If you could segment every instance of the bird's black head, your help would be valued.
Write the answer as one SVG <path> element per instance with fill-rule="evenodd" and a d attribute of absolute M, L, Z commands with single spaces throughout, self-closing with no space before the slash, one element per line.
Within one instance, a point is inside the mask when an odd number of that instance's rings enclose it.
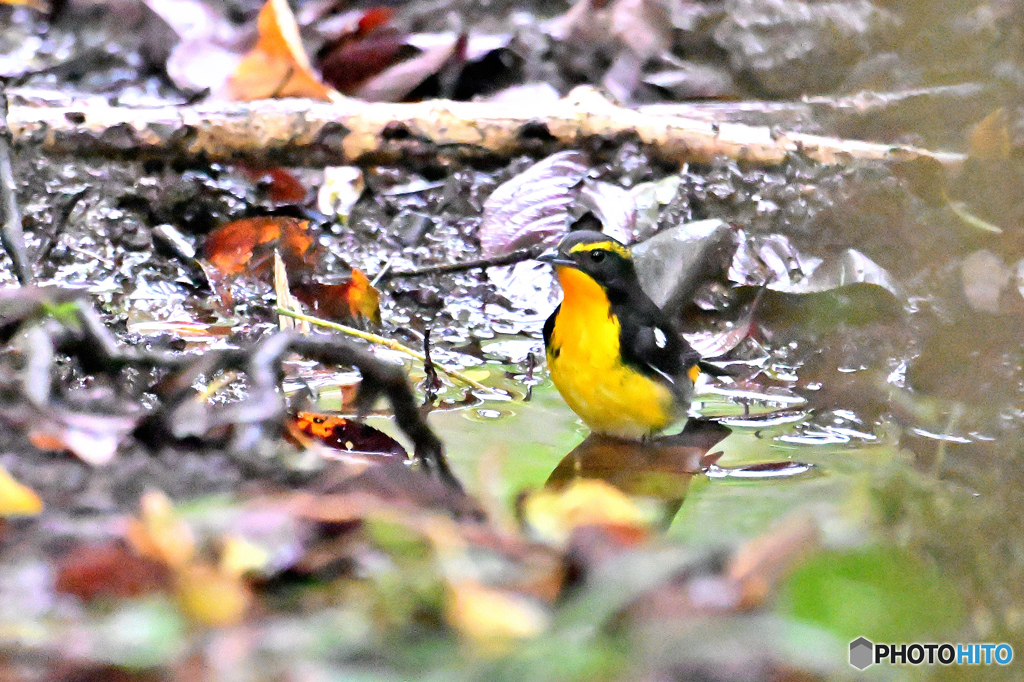
<path fill-rule="evenodd" d="M 607 289 L 621 289 L 630 287 L 637 280 L 631 254 L 623 244 L 603 233 L 589 230 L 572 231 L 565 236 L 556 248 L 541 255 L 537 259 L 559 266 L 574 268 L 583 272 Z"/>

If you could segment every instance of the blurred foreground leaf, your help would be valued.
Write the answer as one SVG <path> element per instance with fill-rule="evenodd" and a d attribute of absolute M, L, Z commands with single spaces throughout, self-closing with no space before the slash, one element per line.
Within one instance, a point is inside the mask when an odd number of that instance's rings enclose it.
<path fill-rule="evenodd" d="M 43 508 L 43 503 L 34 491 L 16 481 L 5 469 L 0 468 L 0 518 L 35 515 L 40 513 Z"/>
<path fill-rule="evenodd" d="M 884 546 L 846 552 L 831 551 L 820 554 L 795 571 L 788 582 L 780 602 L 782 611 L 800 620 L 811 622 L 850 639 L 863 636 L 873 641 L 894 642 L 926 641 L 954 631 L 961 623 L 964 607 L 962 599 L 951 583 L 944 580 L 935 567 L 900 549 Z"/>

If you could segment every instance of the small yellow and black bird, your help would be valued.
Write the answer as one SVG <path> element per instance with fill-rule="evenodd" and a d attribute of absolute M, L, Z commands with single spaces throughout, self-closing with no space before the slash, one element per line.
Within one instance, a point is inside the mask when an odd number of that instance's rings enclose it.
<path fill-rule="evenodd" d="M 630 253 L 623 244 L 597 231 L 583 230 L 570 232 L 554 250 L 542 254 L 538 259 L 553 264 L 564 295 L 561 303 L 547 320 L 543 330 L 548 367 L 554 384 L 573 411 L 596 433 L 634 440 L 644 439 L 661 431 L 686 413 L 693 396 L 693 384 L 700 372 L 701 358 L 682 338 L 674 324 L 641 288 Z"/>

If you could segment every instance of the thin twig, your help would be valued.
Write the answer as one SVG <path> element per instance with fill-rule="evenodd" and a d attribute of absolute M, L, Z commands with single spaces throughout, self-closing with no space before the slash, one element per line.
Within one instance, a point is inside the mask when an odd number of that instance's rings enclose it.
<path fill-rule="evenodd" d="M 377 273 L 370 283 L 370 287 L 376 287 L 379 282 L 390 269 L 392 266 L 395 258 L 393 255 L 383 266 L 381 270 Z"/>
<path fill-rule="evenodd" d="M 426 360 L 424 355 L 394 340 L 344 325 L 288 310 L 280 307 L 275 307 L 274 311 L 279 315 L 283 315 L 307 322 L 311 324 L 335 330 L 408 355 L 422 362 Z M 493 393 L 496 389 L 488 387 L 458 371 L 435 362 L 434 367 L 476 389 Z"/>
<path fill-rule="evenodd" d="M 221 390 L 239 378 L 240 374 L 236 371 L 228 370 L 223 372 L 218 376 L 210 381 L 204 388 L 195 395 L 195 401 L 199 403 L 205 403 Z"/>
<path fill-rule="evenodd" d="M 397 278 L 410 278 L 427 276 L 439 274 L 447 274 L 499 266 L 509 265 L 535 258 L 543 252 L 544 247 L 534 247 L 529 249 L 521 250 L 505 255 L 457 263 L 437 265 L 406 271 L 383 271 L 375 277 L 374 281 L 380 280 L 385 281 Z"/>
<path fill-rule="evenodd" d="M 88 186 L 73 194 L 67 195 L 59 202 L 53 210 L 50 232 L 44 236 L 40 245 L 35 261 L 41 265 L 44 272 L 43 277 L 47 276 L 46 271 L 50 264 L 50 256 L 66 227 L 71 214 L 82 198 L 91 190 Z"/>

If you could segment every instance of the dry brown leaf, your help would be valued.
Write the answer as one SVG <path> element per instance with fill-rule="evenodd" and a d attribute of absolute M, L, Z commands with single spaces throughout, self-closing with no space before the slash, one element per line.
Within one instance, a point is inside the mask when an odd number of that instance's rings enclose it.
<path fill-rule="evenodd" d="M 999 108 L 989 114 L 972 128 L 969 137 L 969 144 L 971 157 L 979 160 L 992 161 L 1004 161 L 1010 158 L 1011 144 L 1008 131 L 1009 117 L 1005 108 Z"/>
<path fill-rule="evenodd" d="M 225 224 L 207 236 L 204 246 L 204 256 L 222 275 L 231 276 L 248 273 L 272 282 L 274 249 L 279 251 L 289 273 L 294 276 L 309 274 L 314 270 L 320 251 L 309 225 L 309 221 L 287 216 L 265 216 L 238 220 Z"/>
<path fill-rule="evenodd" d="M 245 56 L 228 82 L 227 91 L 230 98 L 243 101 L 273 98 L 301 97 L 325 101 L 337 101 L 342 96 L 333 89 L 325 85 L 313 71 L 300 39 L 298 28 L 295 18 L 286 0 L 267 0 L 258 17 L 258 40 L 254 48 Z"/>
<path fill-rule="evenodd" d="M 728 578 L 740 586 L 742 598 L 742 608 L 752 608 L 762 605 L 772 594 L 775 587 L 799 561 L 819 547 L 820 535 L 817 525 L 813 518 L 801 512 L 797 512 L 782 519 L 774 529 L 749 541 L 739 548 L 732 557 L 726 571 Z"/>
<path fill-rule="evenodd" d="M 36 493 L 29 488 L 16 481 L 6 470 L 0 467 L 0 519 L 14 517 L 35 515 L 40 513 L 43 508 L 43 503 Z"/>

